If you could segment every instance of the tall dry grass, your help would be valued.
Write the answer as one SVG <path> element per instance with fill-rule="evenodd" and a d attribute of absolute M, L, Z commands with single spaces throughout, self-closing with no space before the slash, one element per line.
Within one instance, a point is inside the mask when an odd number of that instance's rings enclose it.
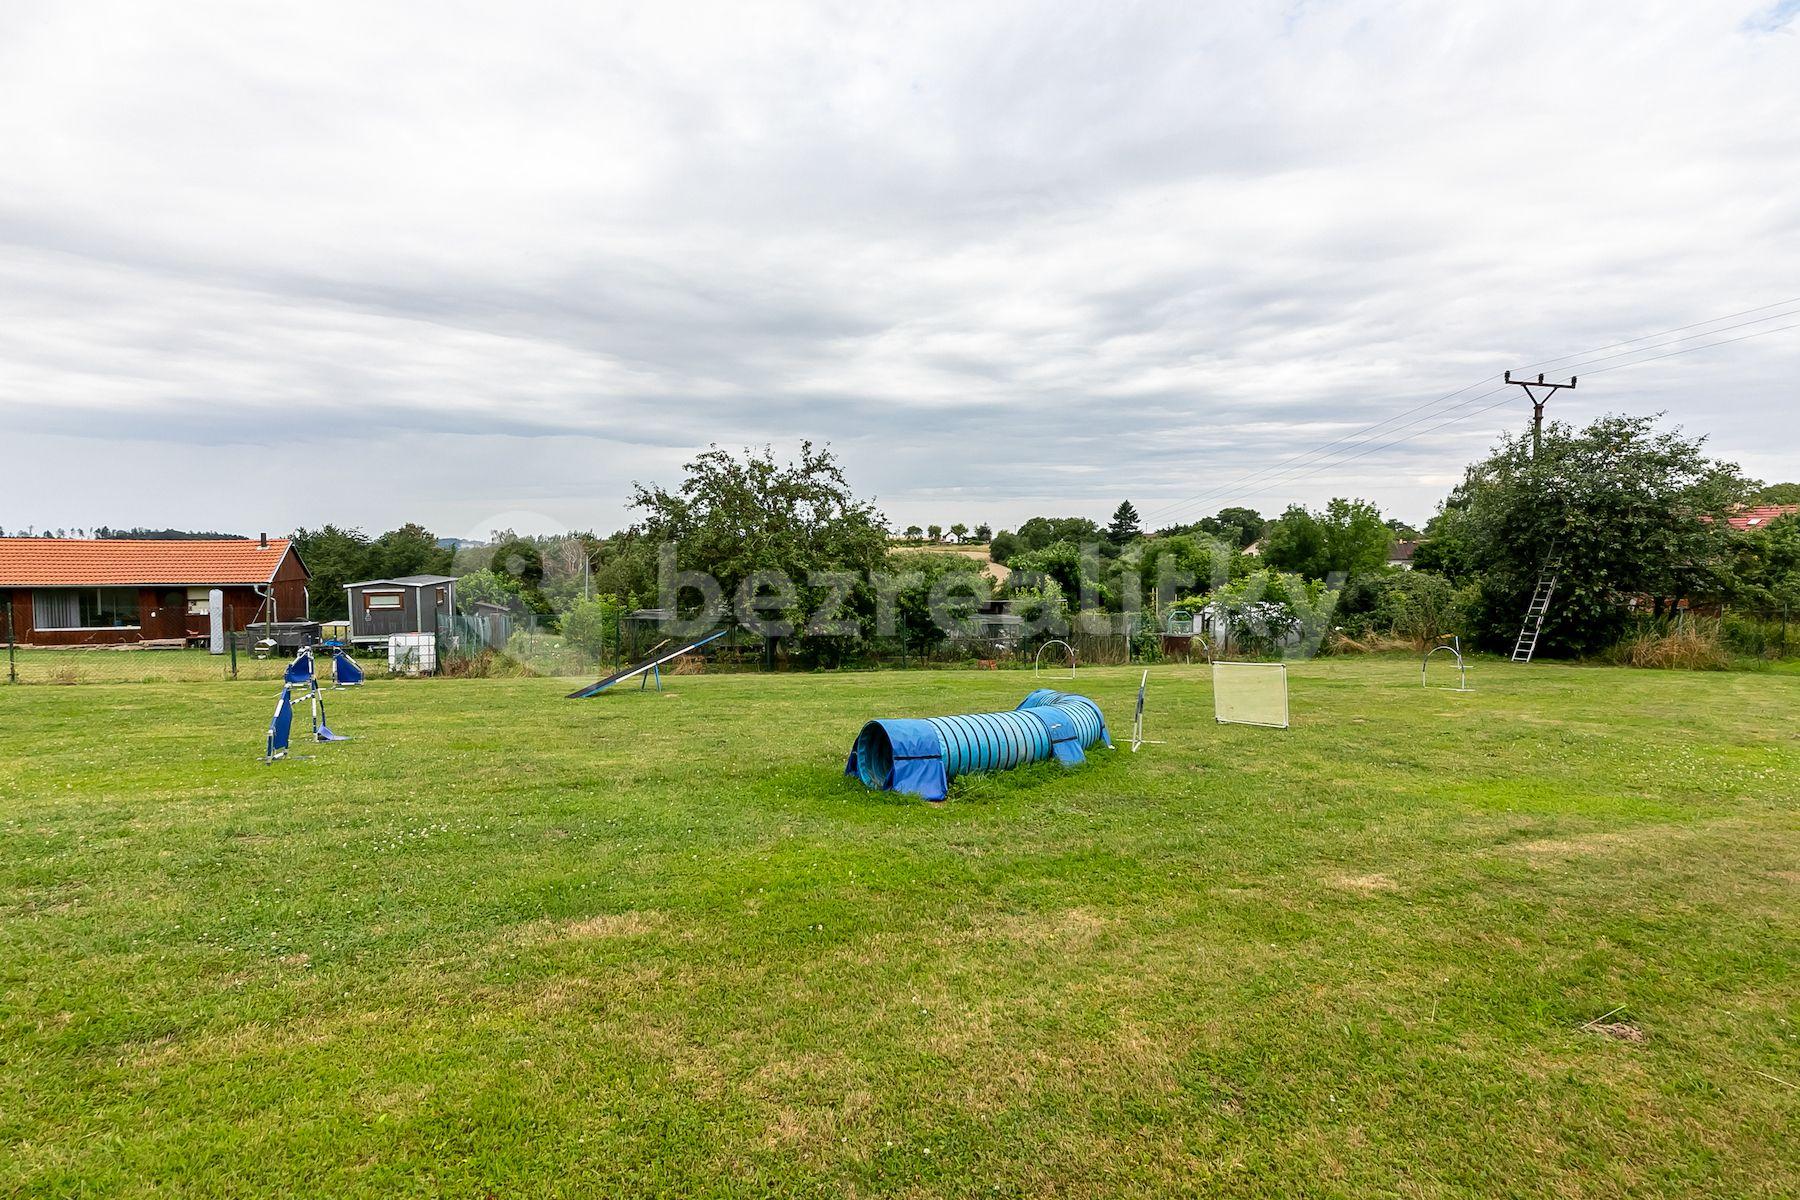
<path fill-rule="evenodd" d="M 1731 659 L 1717 620 L 1683 617 L 1666 626 L 1646 625 L 1625 636 L 1606 656 L 1609 660 L 1626 666 L 1651 669 L 1700 670 L 1723 670 L 1729 666 Z"/>

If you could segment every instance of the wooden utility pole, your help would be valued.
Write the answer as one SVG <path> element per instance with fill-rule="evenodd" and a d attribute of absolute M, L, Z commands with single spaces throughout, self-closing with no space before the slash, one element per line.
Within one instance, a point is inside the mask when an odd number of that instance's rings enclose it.
<path fill-rule="evenodd" d="M 1539 373 L 1535 381 L 1513 380 L 1509 370 L 1504 375 L 1505 383 L 1522 387 L 1533 403 L 1533 459 L 1537 458 L 1541 449 L 1541 435 L 1545 405 L 1556 390 L 1576 388 L 1577 378 L 1572 375 L 1568 383 L 1546 383 L 1544 373 Z"/>

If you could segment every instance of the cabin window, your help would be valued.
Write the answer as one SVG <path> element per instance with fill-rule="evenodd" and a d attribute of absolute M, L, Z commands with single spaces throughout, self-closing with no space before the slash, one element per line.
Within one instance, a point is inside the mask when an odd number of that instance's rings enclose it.
<path fill-rule="evenodd" d="M 35 589 L 33 593 L 33 624 L 37 630 L 62 630 L 124 628 L 137 628 L 139 624 L 138 594 L 133 588 L 83 588 L 79 589 Z"/>
<path fill-rule="evenodd" d="M 365 610 L 397 610 L 403 608 L 403 598 L 402 593 L 397 591 L 387 592 L 371 592 L 364 592 L 363 598 Z"/>
<path fill-rule="evenodd" d="M 187 613 L 191 616 L 210 616 L 210 588 L 195 588 L 189 587 L 187 591 Z"/>
<path fill-rule="evenodd" d="M 437 607 L 442 608 L 447 607 L 448 601 L 448 588 L 440 586 L 436 590 L 436 603 Z"/>

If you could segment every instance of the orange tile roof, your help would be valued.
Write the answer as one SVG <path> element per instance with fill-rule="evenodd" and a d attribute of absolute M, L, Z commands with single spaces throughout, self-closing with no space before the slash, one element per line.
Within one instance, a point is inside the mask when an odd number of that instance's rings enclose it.
<path fill-rule="evenodd" d="M 253 540 L 158 540 L 27 538 L 0 538 L 0 588 L 42 586 L 187 585 L 243 585 L 268 583 L 290 547 L 289 539 L 269 539 L 266 547 Z"/>
<path fill-rule="evenodd" d="M 1769 504 L 1742 508 L 1728 517 L 1728 524 L 1734 529 L 1745 530 L 1762 526 L 1782 517 L 1800 514 L 1800 505 L 1786 505 Z"/>

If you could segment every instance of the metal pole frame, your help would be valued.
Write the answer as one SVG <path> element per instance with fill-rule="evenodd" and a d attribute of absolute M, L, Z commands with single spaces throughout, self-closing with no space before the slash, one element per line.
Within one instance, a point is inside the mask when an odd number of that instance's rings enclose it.
<path fill-rule="evenodd" d="M 1071 673 L 1070 678 L 1076 678 L 1077 664 L 1077 654 L 1073 646 L 1066 641 L 1059 639 L 1053 639 L 1044 643 L 1039 649 L 1034 659 L 1034 677 L 1041 673 L 1041 660 L 1044 652 L 1053 646 L 1060 645 L 1068 652 L 1067 662 Z"/>
<path fill-rule="evenodd" d="M 1546 383 L 1543 373 L 1539 373 L 1535 381 L 1512 380 L 1510 370 L 1504 373 L 1505 383 L 1522 388 L 1533 403 L 1533 460 L 1537 458 L 1541 450 L 1541 436 L 1544 408 L 1556 390 L 1573 389 L 1577 386 L 1577 377 L 1572 375 L 1567 384 Z M 1540 397 L 1536 389 L 1542 389 L 1544 394 Z"/>
<path fill-rule="evenodd" d="M 1434 690 L 1446 690 L 1456 692 L 1468 692 L 1472 690 L 1468 687 L 1466 662 L 1460 648 L 1460 637 L 1456 635 L 1451 643 L 1436 646 L 1427 651 L 1421 661 L 1421 687 L 1432 688 L 1428 681 L 1428 667 L 1430 659 L 1441 650 L 1453 654 L 1459 674 L 1459 687 L 1450 688 L 1439 685 Z"/>

